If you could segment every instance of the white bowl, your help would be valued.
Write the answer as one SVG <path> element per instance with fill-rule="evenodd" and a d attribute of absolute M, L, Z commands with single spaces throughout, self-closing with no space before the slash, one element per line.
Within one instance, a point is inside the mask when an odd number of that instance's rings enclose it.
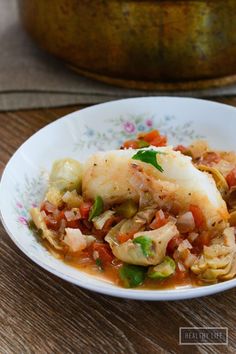
<path fill-rule="evenodd" d="M 227 150 L 236 150 L 236 141 L 235 137 L 236 125 L 236 109 L 229 106 L 208 101 L 186 98 L 150 97 L 121 100 L 98 105 L 70 114 L 43 128 L 26 141 L 16 152 L 7 164 L 2 177 L 0 187 L 0 210 L 3 223 L 9 235 L 15 244 L 32 260 L 45 269 L 61 278 L 88 289 L 113 296 L 143 300 L 174 300 L 198 297 L 213 294 L 236 286 L 236 279 L 229 280 L 218 284 L 191 288 L 179 288 L 171 290 L 144 290 L 120 288 L 110 283 L 96 278 L 67 265 L 53 257 L 35 238 L 27 227 L 26 222 L 29 216 L 28 211 L 31 206 L 35 205 L 42 199 L 47 183 L 48 172 L 56 159 L 70 157 L 83 161 L 92 151 L 118 148 L 122 141 L 133 138 L 140 131 L 156 128 L 168 136 L 170 144 L 187 144 L 197 138 L 206 138 L 212 147 Z"/>

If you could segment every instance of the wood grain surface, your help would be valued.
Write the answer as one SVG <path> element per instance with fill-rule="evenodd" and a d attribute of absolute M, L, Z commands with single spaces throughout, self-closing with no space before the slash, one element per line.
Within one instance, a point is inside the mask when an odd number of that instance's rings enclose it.
<path fill-rule="evenodd" d="M 166 353 L 236 353 L 236 312 L 235 289 L 209 297 L 176 302 L 152 302 L 136 301 L 114 298 L 97 294 L 80 288 L 64 281 L 43 270 L 26 257 L 12 242 L 0 223 L 0 354 L 26 354 L 30 353 L 49 354 L 89 353 L 93 354 L 112 353 L 139 354 Z M 15 150 L 30 136 L 40 128 L 60 117 L 81 107 L 68 107 L 59 109 L 41 110 L 0 113 L 0 173 Z M 229 346 L 179 346 L 179 330 L 180 326 L 221 326 L 228 327 L 229 335 Z M 228 103 L 236 105 L 236 99 L 222 100 Z"/>

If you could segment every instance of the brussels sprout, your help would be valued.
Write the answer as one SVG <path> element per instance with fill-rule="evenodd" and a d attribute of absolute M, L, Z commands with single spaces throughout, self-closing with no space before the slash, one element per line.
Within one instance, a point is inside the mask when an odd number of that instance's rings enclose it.
<path fill-rule="evenodd" d="M 119 273 L 119 275 L 122 281 L 123 281 L 123 285 L 126 287 L 136 287 L 140 285 L 144 282 L 146 274 L 147 269 L 145 267 L 127 264 L 125 264 L 120 268 Z"/>
<path fill-rule="evenodd" d="M 78 161 L 71 159 L 63 159 L 55 162 L 54 162 L 51 173 L 49 179 L 49 188 L 53 187 L 57 189 L 61 192 L 66 191 L 71 191 L 75 189 L 79 192 L 81 188 L 82 174 L 82 166 Z"/>
<path fill-rule="evenodd" d="M 131 218 L 137 213 L 138 209 L 137 205 L 133 200 L 129 199 L 127 200 L 115 208 L 116 213 L 121 216 L 128 219 Z"/>
<path fill-rule="evenodd" d="M 152 248 L 153 244 L 153 242 L 149 237 L 145 236 L 140 236 L 133 239 L 133 243 L 140 244 L 142 251 L 145 257 L 150 257 L 154 255 Z"/>
<path fill-rule="evenodd" d="M 175 271 L 176 265 L 174 260 L 170 257 L 166 256 L 161 263 L 156 266 L 152 267 L 149 267 L 148 274 L 147 274 L 149 278 L 160 280 L 166 279 L 168 277 L 172 275 Z"/>

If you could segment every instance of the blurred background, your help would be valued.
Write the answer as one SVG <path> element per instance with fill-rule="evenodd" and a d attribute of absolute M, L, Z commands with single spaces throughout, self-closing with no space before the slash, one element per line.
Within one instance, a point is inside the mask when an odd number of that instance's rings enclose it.
<path fill-rule="evenodd" d="M 234 96 L 236 92 L 236 35 L 236 28 L 235 0 L 217 1 L 104 1 L 72 0 L 0 0 L 0 11 L 1 15 L 0 28 L 1 53 L 0 58 L 0 111 L 79 105 L 89 105 L 120 98 L 153 95 L 168 95 L 212 98 Z"/>

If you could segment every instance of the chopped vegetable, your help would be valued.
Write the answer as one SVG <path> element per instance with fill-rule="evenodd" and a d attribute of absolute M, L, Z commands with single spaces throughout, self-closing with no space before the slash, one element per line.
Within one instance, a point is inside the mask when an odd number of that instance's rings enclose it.
<path fill-rule="evenodd" d="M 73 191 L 67 191 L 62 197 L 62 201 L 67 204 L 67 205 L 69 208 L 73 208 L 80 207 L 81 203 L 82 205 L 83 200 L 82 196 L 78 195 L 77 191 L 75 190 L 71 190 Z"/>
<path fill-rule="evenodd" d="M 195 224 L 198 229 L 202 229 L 205 225 L 205 218 L 202 211 L 199 206 L 195 205 L 190 205 L 189 209 L 193 215 Z"/>
<path fill-rule="evenodd" d="M 200 160 L 202 164 L 205 164 L 210 166 L 211 165 L 214 163 L 219 163 L 221 159 L 221 157 L 219 153 L 210 151 L 205 153 L 204 153 Z"/>
<path fill-rule="evenodd" d="M 119 271 L 119 275 L 122 281 L 123 281 L 123 285 L 128 288 L 131 287 L 136 287 L 140 285 L 144 282 L 146 274 L 146 270 L 147 271 L 145 267 L 127 264 L 124 264 L 120 269 Z"/>
<path fill-rule="evenodd" d="M 133 243 L 140 244 L 142 251 L 145 257 L 149 257 L 153 256 L 153 249 L 152 251 L 153 242 L 149 237 L 145 236 L 137 236 L 133 241 Z"/>
<path fill-rule="evenodd" d="M 175 250 L 183 240 L 183 238 L 179 235 L 177 235 L 173 237 L 169 242 L 167 246 L 167 249 L 168 253 L 173 253 Z"/>
<path fill-rule="evenodd" d="M 133 200 L 129 199 L 127 200 L 115 208 L 116 213 L 124 218 L 128 218 L 127 219 L 131 218 L 136 214 L 138 210 L 138 206 L 137 205 Z"/>
<path fill-rule="evenodd" d="M 95 217 L 99 216 L 103 211 L 103 207 L 104 207 L 102 198 L 99 196 L 97 196 L 94 203 L 92 208 L 89 213 L 89 221 L 90 221 Z"/>
<path fill-rule="evenodd" d="M 89 202 L 82 202 L 80 206 L 80 208 L 81 218 L 86 219 L 88 219 L 91 207 L 92 207 L 92 202 L 88 201 Z"/>
<path fill-rule="evenodd" d="M 148 277 L 154 279 L 159 280 L 163 280 L 172 275 L 173 274 L 174 274 L 176 267 L 175 261 L 171 258 L 167 256 L 166 256 L 162 262 L 158 265 L 153 267 L 149 267 L 148 274 L 147 272 Z"/>
<path fill-rule="evenodd" d="M 194 245 L 196 245 L 201 249 L 205 246 L 209 246 L 209 245 L 211 241 L 211 234 L 209 232 L 205 231 L 204 231 L 200 233 L 198 237 L 194 240 Z"/>
<path fill-rule="evenodd" d="M 157 229 L 165 225 L 168 221 L 168 220 L 165 215 L 163 211 L 162 210 L 158 210 L 160 211 L 157 211 L 155 218 L 150 225 L 150 228 L 153 229 Z"/>
<path fill-rule="evenodd" d="M 81 187 L 82 172 L 82 168 L 81 164 L 77 161 L 72 159 L 64 159 L 56 161 L 53 165 L 52 170 L 49 179 L 49 191 L 51 187 L 58 189 L 60 191 L 64 191 L 76 189 L 79 190 Z"/>
<path fill-rule="evenodd" d="M 40 211 L 44 211 L 47 215 L 50 214 L 54 213 L 57 209 L 57 207 L 48 201 L 44 201 L 41 206 L 40 209 Z"/>
<path fill-rule="evenodd" d="M 133 235 L 128 233 L 124 234 L 123 232 L 122 234 L 118 234 L 117 236 L 117 240 L 120 244 L 124 243 L 130 239 L 134 238 L 133 237 Z"/>
<path fill-rule="evenodd" d="M 191 211 L 187 211 L 189 212 L 185 212 L 185 213 L 178 216 L 176 225 L 179 231 L 179 232 L 184 233 L 192 232 L 195 228 L 195 223 L 193 215 Z"/>
<path fill-rule="evenodd" d="M 150 144 L 147 142 L 143 140 L 139 140 L 137 141 L 138 145 L 138 148 L 144 148 L 149 146 Z"/>
<path fill-rule="evenodd" d="M 230 188 L 236 185 L 236 167 L 230 171 L 226 177 L 226 180 Z"/>
<path fill-rule="evenodd" d="M 63 204 L 61 192 L 56 188 L 52 186 L 50 186 L 46 194 L 45 199 L 46 200 L 52 204 L 56 207 L 58 207 L 62 205 Z"/>
<path fill-rule="evenodd" d="M 176 145 L 178 146 L 174 147 L 174 151 L 179 151 L 183 154 L 187 154 L 188 150 L 188 148 L 182 145 Z"/>
<path fill-rule="evenodd" d="M 97 258 L 95 261 L 96 264 L 100 271 L 101 270 L 102 272 L 103 268 L 102 262 L 100 258 Z"/>
<path fill-rule="evenodd" d="M 96 242 L 93 245 L 93 251 L 97 252 L 98 254 L 98 258 L 100 259 L 103 266 L 107 264 L 109 264 L 113 261 L 114 257 L 108 244 L 104 243 L 100 243 Z"/>
<path fill-rule="evenodd" d="M 148 142 L 150 142 L 156 138 L 160 136 L 160 134 L 158 130 L 153 130 L 147 133 L 141 133 L 139 136 L 139 137 Z"/>
<path fill-rule="evenodd" d="M 151 145 L 158 147 L 162 146 L 166 146 L 167 141 L 167 137 L 163 135 L 162 136 L 158 130 L 153 130 L 147 133 L 141 133 L 139 136 L 139 140 L 140 138 L 144 141 L 150 144 Z"/>
<path fill-rule="evenodd" d="M 113 216 L 115 212 L 111 210 L 108 210 L 106 211 L 100 215 L 96 217 L 93 218 L 93 223 L 96 229 L 98 230 L 102 230 L 107 221 Z"/>
<path fill-rule="evenodd" d="M 86 248 L 87 246 L 86 236 L 82 234 L 80 230 L 78 229 L 70 228 L 66 228 L 65 230 L 66 234 L 64 238 L 64 243 L 68 246 L 70 251 L 73 252 L 81 251 L 82 250 Z"/>
<path fill-rule="evenodd" d="M 160 164 L 157 161 L 157 157 L 156 159 L 157 154 L 161 154 L 161 152 L 152 150 L 139 150 L 132 158 L 132 159 L 139 160 L 141 161 L 152 165 L 161 172 L 163 172 L 164 171 Z"/>
<path fill-rule="evenodd" d="M 124 142 L 122 147 L 126 149 L 130 148 L 134 149 L 138 149 L 139 148 L 138 141 L 139 140 L 128 140 Z"/>

